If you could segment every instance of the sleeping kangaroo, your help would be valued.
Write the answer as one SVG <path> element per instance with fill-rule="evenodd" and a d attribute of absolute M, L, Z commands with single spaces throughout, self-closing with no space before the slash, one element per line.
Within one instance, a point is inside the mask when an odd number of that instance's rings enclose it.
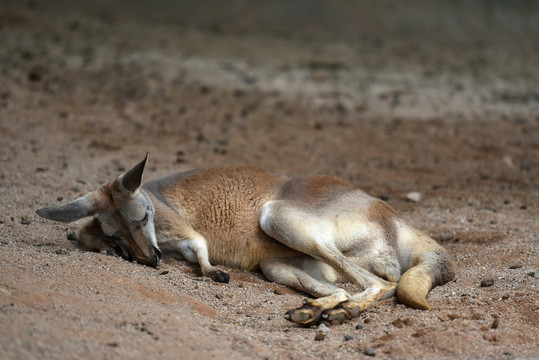
<path fill-rule="evenodd" d="M 188 171 L 142 184 L 142 180 L 148 156 L 142 162 L 113 181 L 65 205 L 37 210 L 39 216 L 58 221 L 69 222 L 90 216 L 94 216 L 80 231 L 78 241 L 89 249 L 114 252 L 127 259 L 155 267 L 160 263 L 162 253 L 176 253 L 191 262 L 199 264 L 203 275 L 219 282 L 228 283 L 229 275 L 215 268 L 213 263 L 250 270 L 259 269 L 270 280 L 311 294 L 315 299 L 307 299 L 304 305 L 285 314 L 285 318 L 297 324 L 310 325 L 323 321 L 342 321 L 356 317 L 375 301 L 396 295 L 403 304 L 420 309 L 432 309 L 425 297 L 433 287 L 445 283 L 454 277 L 454 265 L 448 253 L 430 237 L 406 224 L 388 204 L 367 194 L 346 181 L 330 176 L 295 177 L 279 175 L 263 170 L 243 167 Z M 361 292 L 351 294 L 334 284 L 340 279 L 347 279 L 357 286 Z"/>

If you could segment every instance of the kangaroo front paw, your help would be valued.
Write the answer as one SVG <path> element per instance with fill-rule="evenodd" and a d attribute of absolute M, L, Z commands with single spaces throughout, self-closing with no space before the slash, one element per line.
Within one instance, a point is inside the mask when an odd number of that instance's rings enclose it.
<path fill-rule="evenodd" d="M 329 321 L 337 321 L 342 322 L 358 317 L 360 313 L 364 310 L 359 303 L 351 301 L 345 301 L 340 303 L 334 308 L 325 310 L 321 315 L 324 320 Z"/>
<path fill-rule="evenodd" d="M 211 279 L 217 282 L 222 283 L 229 283 L 230 277 L 230 275 L 222 271 L 218 270 L 216 272 L 212 274 Z"/>
<path fill-rule="evenodd" d="M 313 325 L 317 324 L 321 321 L 321 317 L 323 309 L 322 305 L 318 305 L 313 302 L 306 302 L 304 305 L 296 309 L 290 310 L 286 313 L 284 317 L 291 322 L 303 325 Z"/>

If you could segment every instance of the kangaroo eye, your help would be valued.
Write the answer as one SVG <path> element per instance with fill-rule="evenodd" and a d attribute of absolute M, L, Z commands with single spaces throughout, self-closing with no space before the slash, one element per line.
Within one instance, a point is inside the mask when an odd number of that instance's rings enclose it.
<path fill-rule="evenodd" d="M 143 226 L 145 226 L 147 224 L 148 220 L 148 213 L 145 213 L 145 215 L 143 219 L 141 221 Z"/>

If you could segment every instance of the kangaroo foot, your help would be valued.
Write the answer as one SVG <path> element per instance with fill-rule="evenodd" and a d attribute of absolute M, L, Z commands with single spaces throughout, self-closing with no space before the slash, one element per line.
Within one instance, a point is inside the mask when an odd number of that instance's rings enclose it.
<path fill-rule="evenodd" d="M 306 300 L 304 305 L 296 309 L 290 310 L 284 315 L 285 319 L 286 319 L 294 323 L 306 326 L 318 324 L 322 319 L 323 307 L 315 301 L 311 300 Z"/>
<path fill-rule="evenodd" d="M 337 306 L 331 309 L 328 309 L 323 312 L 322 315 L 323 320 L 330 321 L 337 321 L 342 322 L 358 317 L 361 312 L 364 311 L 365 307 L 362 308 L 361 304 L 353 301 L 348 300 L 338 304 Z"/>
<path fill-rule="evenodd" d="M 208 274 L 210 278 L 216 282 L 223 283 L 229 283 L 230 277 L 230 275 L 220 270 L 216 270 L 210 274 Z"/>

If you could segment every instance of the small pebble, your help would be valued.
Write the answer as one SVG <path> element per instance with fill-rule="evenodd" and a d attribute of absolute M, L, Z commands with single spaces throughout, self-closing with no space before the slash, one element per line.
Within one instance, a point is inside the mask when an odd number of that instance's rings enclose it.
<path fill-rule="evenodd" d="M 485 279 L 481 280 L 480 286 L 483 287 L 489 287 L 493 285 L 494 285 L 494 279 L 490 278 L 489 279 Z"/>
<path fill-rule="evenodd" d="M 273 291 L 273 293 L 277 295 L 281 295 L 285 294 L 284 290 L 279 288 L 274 288 Z"/>
<path fill-rule="evenodd" d="M 31 220 L 26 217 L 21 217 L 21 224 L 23 225 L 27 225 L 31 224 Z"/>
<path fill-rule="evenodd" d="M 497 329 L 499 325 L 499 319 L 497 318 L 495 318 L 492 323 L 491 325 L 491 329 Z"/>
<path fill-rule="evenodd" d="M 165 270 L 160 270 L 158 273 L 158 275 L 165 275 L 169 273 L 169 270 L 163 269 Z"/>
<path fill-rule="evenodd" d="M 440 234 L 438 238 L 439 241 L 442 242 L 447 242 L 451 240 L 453 239 L 451 238 L 453 238 L 451 234 Z"/>
<path fill-rule="evenodd" d="M 514 264 L 510 266 L 509 265 L 509 269 L 517 269 L 522 268 L 522 264 Z"/>
<path fill-rule="evenodd" d="M 371 348 L 372 347 L 369 347 L 365 348 L 365 349 L 363 353 L 368 356 L 375 356 L 376 354 L 376 353 L 375 349 Z"/>
<path fill-rule="evenodd" d="M 417 192 L 411 192 L 406 195 L 406 200 L 408 200 L 412 202 L 416 202 L 416 203 L 421 201 L 422 197 L 421 193 Z"/>
<path fill-rule="evenodd" d="M 0 243 L 3 245 L 7 245 L 10 243 L 6 240 L 1 240 Z"/>
<path fill-rule="evenodd" d="M 382 195 L 381 195 L 380 199 L 387 202 L 389 200 L 389 196 L 388 194 L 384 194 Z"/>
<path fill-rule="evenodd" d="M 519 208 L 522 210 L 527 210 L 527 205 L 523 205 Z"/>
<path fill-rule="evenodd" d="M 361 324 L 357 324 L 355 328 L 358 330 L 360 330 L 364 328 L 365 327 Z"/>
<path fill-rule="evenodd" d="M 329 327 L 323 323 L 321 323 L 318 327 L 318 329 L 319 331 L 324 333 L 325 334 L 329 333 L 331 331 Z"/>
<path fill-rule="evenodd" d="M 353 340 L 354 337 L 350 335 L 345 335 L 344 338 L 345 341 L 348 341 Z"/>
<path fill-rule="evenodd" d="M 72 232 L 67 234 L 67 238 L 68 240 L 73 242 L 77 241 L 77 237 L 76 233 Z"/>
<path fill-rule="evenodd" d="M 319 331 L 315 336 L 314 340 L 317 341 L 322 341 L 324 340 L 326 335 L 323 332 Z"/>

